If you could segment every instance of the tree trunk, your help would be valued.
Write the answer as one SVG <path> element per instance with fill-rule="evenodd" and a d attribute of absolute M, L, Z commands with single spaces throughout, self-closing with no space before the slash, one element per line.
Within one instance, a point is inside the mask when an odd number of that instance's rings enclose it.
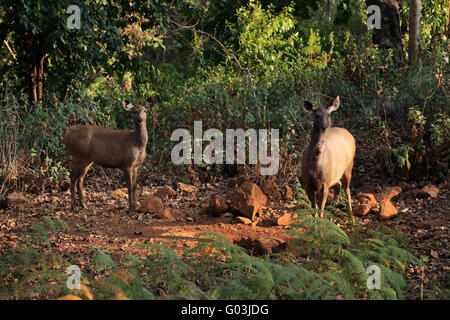
<path fill-rule="evenodd" d="M 42 103 L 43 93 L 43 83 L 44 61 L 44 56 L 38 52 L 32 55 L 31 60 L 29 72 L 28 74 L 29 78 L 29 103 Z"/>
<path fill-rule="evenodd" d="M 373 43 L 379 45 L 380 48 L 384 49 L 391 48 L 400 49 L 402 45 L 402 32 L 400 28 L 400 8 L 398 2 L 395 0 L 366 0 L 366 6 L 375 5 L 380 8 L 381 18 L 381 29 L 373 29 Z"/>
<path fill-rule="evenodd" d="M 410 63 L 417 60 L 419 53 L 419 49 L 420 23 L 420 0 L 409 0 L 410 7 L 409 24 L 409 59 Z"/>
<path fill-rule="evenodd" d="M 448 12 L 449 12 L 445 28 L 446 34 L 447 37 L 450 38 L 450 2 L 449 0 L 448 8 Z"/>

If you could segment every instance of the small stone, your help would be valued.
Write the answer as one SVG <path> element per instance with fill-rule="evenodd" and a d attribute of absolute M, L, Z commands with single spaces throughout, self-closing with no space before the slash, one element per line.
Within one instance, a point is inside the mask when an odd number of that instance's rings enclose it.
<path fill-rule="evenodd" d="M 154 194 L 155 196 L 163 198 L 171 197 L 175 197 L 177 194 L 175 190 L 172 187 L 168 186 L 161 186 L 163 187 L 159 187 Z"/>
<path fill-rule="evenodd" d="M 159 197 L 153 196 L 149 196 L 143 200 L 138 210 L 138 211 L 146 213 L 160 213 L 164 211 L 164 207 L 162 201 Z"/>
<path fill-rule="evenodd" d="M 157 213 L 157 216 L 161 219 L 163 219 L 171 221 L 182 220 L 185 218 L 184 214 L 181 210 L 175 209 L 167 209 L 162 212 Z"/>
<path fill-rule="evenodd" d="M 127 196 L 127 193 L 122 189 L 117 189 L 113 191 L 111 195 L 115 199 L 123 198 Z"/>
<path fill-rule="evenodd" d="M 191 193 L 196 193 L 198 191 L 197 187 L 196 187 L 192 185 L 185 184 L 181 182 L 178 182 L 177 185 L 180 190 L 184 192 Z"/>
<path fill-rule="evenodd" d="M 253 222 L 249 219 L 241 216 L 237 216 L 239 217 L 236 217 L 237 222 L 240 223 L 248 225 L 252 223 Z"/>
<path fill-rule="evenodd" d="M 417 224 L 417 227 L 420 229 L 432 229 L 430 228 L 445 226 L 445 222 L 439 219 L 427 219 Z"/>
<path fill-rule="evenodd" d="M 290 201 L 294 200 L 294 196 L 293 191 L 290 186 L 286 185 L 285 184 L 284 189 L 283 198 L 288 201 Z"/>
<path fill-rule="evenodd" d="M 292 220 L 292 215 L 289 213 L 287 213 L 280 217 L 276 220 L 276 224 L 280 226 L 286 226 L 290 224 Z"/>
<path fill-rule="evenodd" d="M 249 237 L 247 238 L 242 238 L 234 242 L 234 244 L 238 245 L 248 250 L 251 254 L 258 255 L 262 255 L 270 253 L 276 253 L 286 249 L 286 244 L 281 241 L 276 239 L 268 238 L 270 239 L 262 238 L 255 238 Z"/>
<path fill-rule="evenodd" d="M 417 192 L 418 196 L 423 197 L 428 197 L 433 199 L 437 198 L 440 190 L 439 188 L 433 185 L 430 184 L 425 186 Z"/>
<path fill-rule="evenodd" d="M 24 194 L 20 192 L 15 192 L 7 195 L 6 199 L 7 199 L 8 206 L 14 206 L 26 202 L 26 198 Z"/>

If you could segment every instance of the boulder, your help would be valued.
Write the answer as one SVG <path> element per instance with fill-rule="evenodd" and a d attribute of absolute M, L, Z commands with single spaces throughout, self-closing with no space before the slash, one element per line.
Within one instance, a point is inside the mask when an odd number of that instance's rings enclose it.
<path fill-rule="evenodd" d="M 163 198 L 174 197 L 178 194 L 176 192 L 172 187 L 168 186 L 161 186 L 163 187 L 159 187 L 154 194 L 155 196 Z"/>
<path fill-rule="evenodd" d="M 255 220 L 256 213 L 262 214 L 262 207 L 266 205 L 268 200 L 266 196 L 262 191 L 255 183 L 245 182 L 239 186 L 233 195 L 231 201 L 230 208 L 235 211 L 239 213 L 252 220 Z"/>
<path fill-rule="evenodd" d="M 138 210 L 138 211 L 146 213 L 162 213 L 164 210 L 163 202 L 162 201 L 159 197 L 153 196 L 149 196 L 143 200 Z"/>
<path fill-rule="evenodd" d="M 373 194 L 369 193 L 361 193 L 361 192 L 356 195 L 353 199 L 359 203 L 359 204 L 353 207 L 353 213 L 357 216 L 363 216 L 367 214 L 371 209 L 377 205 L 377 202 Z"/>
<path fill-rule="evenodd" d="M 269 179 L 262 184 L 261 188 L 264 193 L 268 198 L 273 199 L 281 199 L 282 196 L 280 190 L 278 186 L 273 179 Z"/>
<path fill-rule="evenodd" d="M 209 212 L 214 215 L 217 216 L 229 211 L 229 206 L 226 199 L 223 197 L 219 195 L 212 195 L 209 201 Z"/>
<path fill-rule="evenodd" d="M 210 214 L 217 217 L 229 211 L 229 207 L 228 202 L 225 198 L 219 195 L 212 195 L 210 199 L 209 198 L 208 206 L 202 208 L 200 212 L 202 214 Z"/>
<path fill-rule="evenodd" d="M 353 206 L 353 212 L 356 216 L 360 217 L 364 216 L 369 213 L 372 208 L 373 207 L 367 204 L 357 204 L 359 205 Z"/>
<path fill-rule="evenodd" d="M 392 198 L 396 196 L 402 192 L 402 189 L 399 187 L 386 187 L 381 192 L 376 195 L 376 199 L 380 205 L 380 209 L 379 218 L 383 220 L 388 219 L 397 214 L 398 212 L 397 208 L 395 208 L 391 202 L 390 202 Z"/>
<path fill-rule="evenodd" d="M 417 191 L 417 195 L 420 197 L 428 197 L 433 199 L 437 198 L 440 190 L 439 188 L 433 185 L 430 184 L 423 187 L 423 188 Z"/>

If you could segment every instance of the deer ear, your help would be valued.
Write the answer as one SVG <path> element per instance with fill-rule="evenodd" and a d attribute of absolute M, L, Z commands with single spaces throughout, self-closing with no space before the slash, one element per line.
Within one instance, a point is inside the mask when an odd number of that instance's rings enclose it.
<path fill-rule="evenodd" d="M 334 100 L 332 105 L 329 107 L 328 108 L 328 113 L 330 113 L 337 110 L 338 109 L 340 104 L 340 99 L 338 95 Z"/>
<path fill-rule="evenodd" d="M 151 97 L 148 97 L 145 103 L 145 107 L 147 108 L 151 108 L 154 104 L 154 98 L 150 96 Z"/>
<path fill-rule="evenodd" d="M 312 103 L 306 100 L 305 100 L 303 105 L 303 109 L 307 112 L 312 112 L 313 108 L 313 107 Z"/>
<path fill-rule="evenodd" d="M 122 103 L 123 107 L 126 111 L 130 111 L 132 110 L 134 106 L 130 103 L 131 102 L 127 100 L 123 100 Z"/>

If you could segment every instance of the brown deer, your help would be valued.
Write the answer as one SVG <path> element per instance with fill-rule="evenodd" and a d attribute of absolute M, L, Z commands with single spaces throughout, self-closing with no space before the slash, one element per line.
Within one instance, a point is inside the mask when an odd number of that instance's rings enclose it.
<path fill-rule="evenodd" d="M 304 110 L 314 115 L 314 123 L 312 131 L 311 140 L 303 156 L 301 168 L 301 182 L 313 207 L 318 209 L 319 193 L 322 195 L 320 208 L 322 217 L 330 187 L 333 187 L 335 196 L 338 195 L 342 185 L 347 196 L 350 211 L 352 211 L 352 204 L 350 192 L 350 184 L 354 158 L 356 149 L 355 139 L 345 128 L 331 127 L 331 119 L 330 114 L 339 108 L 339 97 L 335 97 L 332 105 L 327 108 L 313 108 L 312 104 L 308 101 L 304 101 Z"/>
<path fill-rule="evenodd" d="M 146 100 L 145 105 L 135 106 L 125 99 L 123 102 L 123 107 L 126 111 L 131 112 L 135 123 L 135 131 L 121 131 L 90 125 L 71 127 L 64 134 L 63 141 L 69 154 L 72 154 L 73 168 L 70 177 L 71 185 L 70 189 L 71 193 L 71 210 L 78 213 L 78 209 L 75 203 L 75 186 L 76 186 L 81 207 L 87 209 L 84 199 L 83 181 L 86 174 L 93 163 L 110 168 L 118 168 L 123 171 L 128 190 L 129 206 L 129 213 L 135 212 L 136 206 L 136 196 L 137 174 L 139 166 L 143 163 L 146 156 L 146 146 L 148 139 L 148 134 L 146 126 L 146 112 L 154 103 L 154 99 L 150 97 Z"/>

